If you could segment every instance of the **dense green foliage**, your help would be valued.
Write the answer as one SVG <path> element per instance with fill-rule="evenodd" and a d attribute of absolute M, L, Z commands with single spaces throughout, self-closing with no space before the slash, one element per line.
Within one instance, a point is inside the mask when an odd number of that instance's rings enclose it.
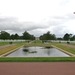
<path fill-rule="evenodd" d="M 0 34 L 0 39 L 6 40 L 4 39 L 10 39 L 10 34 L 4 31 L 1 31 Z"/>
<path fill-rule="evenodd" d="M 15 40 L 21 39 L 24 40 L 35 40 L 35 36 L 33 35 L 32 35 L 26 31 L 24 32 L 23 33 L 20 37 L 17 33 L 13 34 L 10 35 L 9 33 L 5 31 L 1 31 L 0 34 L 0 39 L 5 40 L 9 40 L 7 39 L 12 40 L 10 39 Z M 57 39 L 55 34 L 51 34 L 48 30 L 48 32 L 43 34 L 44 35 L 40 35 L 39 39 L 42 40 L 63 40 L 70 41 L 68 40 L 74 41 L 75 39 L 75 35 L 69 34 L 67 33 L 63 35 L 65 36 L 61 37 L 57 37 Z"/>
<path fill-rule="evenodd" d="M 20 39 L 29 40 L 34 40 L 36 38 L 34 36 L 30 34 L 26 31 L 24 32 L 22 36 L 20 36 L 16 33 L 17 34 L 11 34 L 11 36 L 8 32 L 2 31 L 0 33 L 0 39 L 5 40 L 11 39 L 9 40 L 13 39 L 12 40 L 16 39 L 16 40 Z"/>
<path fill-rule="evenodd" d="M 70 41 L 70 34 L 66 33 L 63 38 L 63 39 L 68 41 L 69 39 Z"/>
<path fill-rule="evenodd" d="M 70 34 L 66 33 L 63 38 L 63 40 L 70 41 L 68 40 L 74 41 L 75 39 L 75 35 Z"/>
<path fill-rule="evenodd" d="M 40 36 L 40 39 L 43 40 L 56 40 L 56 36 L 54 34 L 50 34 L 49 30 L 48 32 Z"/>
<path fill-rule="evenodd" d="M 10 35 L 10 39 L 14 40 L 15 38 L 16 40 L 21 38 L 20 37 L 17 33 L 15 34 Z"/>
<path fill-rule="evenodd" d="M 30 34 L 26 31 L 23 33 L 23 39 L 28 40 L 34 40 L 36 38 L 34 36 Z"/>

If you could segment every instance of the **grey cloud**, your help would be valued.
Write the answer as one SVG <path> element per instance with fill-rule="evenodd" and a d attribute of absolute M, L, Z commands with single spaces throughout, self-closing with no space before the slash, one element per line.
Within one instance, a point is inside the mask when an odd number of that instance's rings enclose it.
<path fill-rule="evenodd" d="M 73 14 L 69 14 L 62 16 L 57 16 L 49 17 L 49 18 L 44 20 L 43 22 L 46 24 L 50 25 L 51 26 L 55 26 L 55 25 L 59 26 L 71 20 L 74 20 L 75 18 L 75 14 L 71 13 Z"/>
<path fill-rule="evenodd" d="M 63 6 L 67 5 L 66 4 L 70 2 L 70 0 L 63 0 L 58 4 Z"/>
<path fill-rule="evenodd" d="M 51 28 L 52 33 L 57 35 L 58 37 L 62 36 L 66 33 L 68 33 L 73 32 L 69 29 L 68 29 L 66 25 L 64 24 L 72 20 L 75 20 L 75 14 L 71 13 L 73 14 L 69 14 L 62 16 L 57 16 L 51 17 L 47 19 L 44 20 L 46 20 L 45 23 L 46 25 L 46 23 L 49 24 L 49 30 Z"/>
<path fill-rule="evenodd" d="M 75 19 L 75 15 L 73 14 L 69 14 L 62 16 L 58 16 L 50 17 L 46 19 L 39 23 L 27 22 L 19 22 L 18 19 L 12 18 L 0 18 L 0 31 L 4 30 L 9 32 L 12 33 L 16 33 L 21 34 L 25 31 L 28 31 L 36 36 L 38 36 L 42 35 L 42 34 L 47 32 L 48 31 L 52 31 L 52 33 L 58 35 L 56 36 L 60 36 L 64 35 L 64 32 L 65 34 L 68 30 L 68 29 L 65 25 L 65 23 Z"/>
<path fill-rule="evenodd" d="M 30 33 L 38 37 L 38 36 L 43 34 L 47 32 L 46 29 L 47 28 L 39 29 L 41 28 L 37 29 L 36 29 L 29 31 Z"/>
<path fill-rule="evenodd" d="M 75 14 L 73 13 L 71 14 L 65 15 L 67 16 L 69 20 L 71 20 L 75 19 Z"/>
<path fill-rule="evenodd" d="M 28 30 L 32 30 L 40 28 L 42 28 L 40 29 L 48 27 L 49 25 L 42 24 L 38 23 L 29 22 L 25 22 L 21 24 L 23 26 L 20 28 Z"/>
<path fill-rule="evenodd" d="M 18 22 L 18 20 L 17 19 L 9 18 L 0 18 L 0 31 L 4 30 L 12 32 L 20 32 L 18 33 L 25 31 L 29 31 L 41 28 L 41 29 L 46 28 L 50 25 L 41 24 L 41 23 L 25 22 Z"/>
<path fill-rule="evenodd" d="M 56 19 L 60 20 L 58 19 L 63 20 L 71 20 L 75 19 L 75 14 L 71 13 L 68 14 L 63 16 L 55 16 L 52 18 Z"/>
<path fill-rule="evenodd" d="M 66 31 L 65 26 L 61 25 L 62 26 L 55 26 L 53 29 L 53 33 L 57 35 L 57 37 L 59 37 L 63 36 L 66 32 L 65 29 Z"/>
<path fill-rule="evenodd" d="M 55 26 L 53 27 L 51 32 L 54 34 L 58 37 L 63 37 L 65 33 L 69 33 L 70 35 L 70 33 L 75 34 L 69 29 L 68 28 L 68 27 L 64 25 L 60 25 L 62 26 Z"/>

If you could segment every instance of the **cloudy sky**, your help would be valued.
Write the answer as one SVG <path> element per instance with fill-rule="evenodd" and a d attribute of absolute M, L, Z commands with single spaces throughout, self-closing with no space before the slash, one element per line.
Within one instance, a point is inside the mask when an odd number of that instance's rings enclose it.
<path fill-rule="evenodd" d="M 75 35 L 75 13 L 74 15 L 75 9 L 75 0 L 0 0 L 0 31 L 4 31 L 2 30 L 9 32 L 11 34 L 18 33 L 19 35 L 23 35 L 21 34 L 25 31 L 27 31 L 32 34 L 36 36 L 39 36 L 48 31 L 50 31 L 53 35 L 54 33 L 57 37 L 61 37 L 66 33 L 71 33 Z"/>

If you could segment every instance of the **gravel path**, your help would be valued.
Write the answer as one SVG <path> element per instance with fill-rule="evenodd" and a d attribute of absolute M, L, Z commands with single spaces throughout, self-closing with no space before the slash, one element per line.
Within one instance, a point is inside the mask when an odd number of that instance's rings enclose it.
<path fill-rule="evenodd" d="M 13 45 L 15 44 L 8 44 L 6 45 L 0 46 L 0 50 L 2 48 L 8 47 Z"/>
<path fill-rule="evenodd" d="M 75 75 L 75 62 L 0 62 L 0 75 Z"/>
<path fill-rule="evenodd" d="M 73 48 L 75 48 L 75 46 L 73 45 L 67 44 L 63 44 L 61 45 L 67 46 Z"/>

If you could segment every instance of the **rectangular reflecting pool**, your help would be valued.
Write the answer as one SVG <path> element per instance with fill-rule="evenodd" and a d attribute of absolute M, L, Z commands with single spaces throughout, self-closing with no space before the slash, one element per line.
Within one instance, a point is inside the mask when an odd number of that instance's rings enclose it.
<path fill-rule="evenodd" d="M 63 56 L 68 57 L 70 56 L 66 54 L 59 50 L 55 48 L 51 48 L 53 47 L 49 48 L 45 47 L 34 46 L 32 47 L 23 47 L 8 55 L 5 57 L 65 57 Z"/>

